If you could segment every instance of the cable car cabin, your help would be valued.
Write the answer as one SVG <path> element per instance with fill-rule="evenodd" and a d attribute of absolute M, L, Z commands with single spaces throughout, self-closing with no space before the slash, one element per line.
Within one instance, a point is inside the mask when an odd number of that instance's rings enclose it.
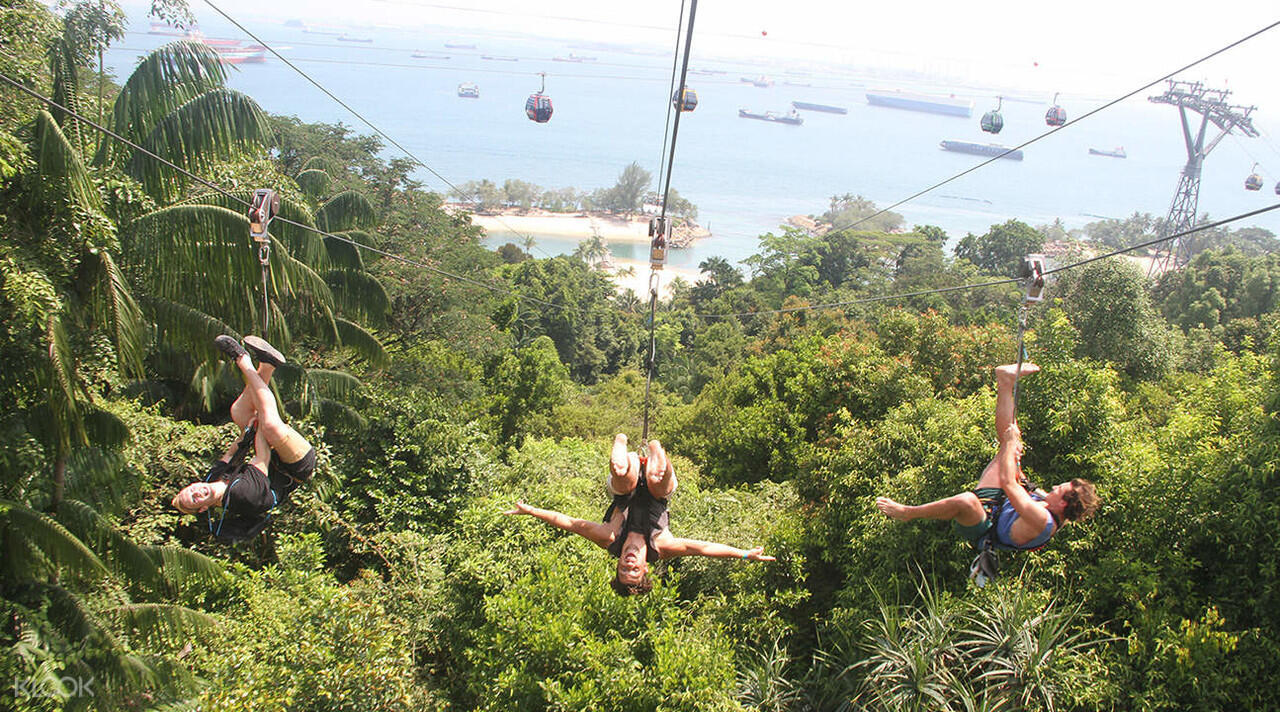
<path fill-rule="evenodd" d="M 1277 182 L 1276 186 L 1275 187 L 1275 193 L 1280 196 L 1280 182 Z"/>
<path fill-rule="evenodd" d="M 1245 189 L 1251 191 L 1259 191 L 1263 184 L 1263 179 L 1259 174 L 1255 173 L 1247 177 L 1244 185 Z"/>
<path fill-rule="evenodd" d="M 980 123 L 982 131 L 994 134 L 998 134 L 1003 129 L 1003 118 L 999 111 L 993 110 L 985 113 L 982 118 Z"/>
<path fill-rule="evenodd" d="M 545 123 L 549 121 L 552 116 L 553 110 L 552 99 L 548 96 L 539 93 L 531 95 L 527 100 L 525 107 L 526 113 L 529 119 L 538 123 Z"/>
<path fill-rule="evenodd" d="M 1003 98 L 998 96 L 998 104 L 996 109 L 986 112 L 981 119 L 980 124 L 982 130 L 989 133 L 998 134 L 1002 129 L 1004 124 L 1000 109 L 1002 108 Z"/>
<path fill-rule="evenodd" d="M 698 99 L 696 91 L 690 88 L 686 87 L 673 95 L 673 105 L 678 111 L 685 112 L 691 112 L 695 110 L 698 103 Z"/>
<path fill-rule="evenodd" d="M 1055 127 L 1063 126 L 1067 120 L 1067 114 L 1061 106 L 1055 105 L 1048 109 L 1045 116 L 1045 121 L 1048 126 Z"/>

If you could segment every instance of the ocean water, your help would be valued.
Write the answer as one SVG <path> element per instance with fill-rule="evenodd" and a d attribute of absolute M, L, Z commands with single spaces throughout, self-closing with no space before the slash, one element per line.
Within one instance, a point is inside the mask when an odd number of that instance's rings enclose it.
<path fill-rule="evenodd" d="M 413 33 L 392 28 L 352 30 L 372 43 L 349 43 L 277 24 L 253 26 L 259 36 L 455 186 L 478 179 L 522 179 L 546 188 L 572 187 L 585 191 L 611 186 L 623 168 L 634 160 L 653 174 L 655 190 L 661 169 L 672 60 L 669 47 L 641 50 L 605 45 L 589 47 L 531 37 L 462 35 L 455 28 Z M 698 56 L 695 34 L 692 68 L 688 84 L 698 92 L 698 109 L 681 117 L 671 185 L 699 207 L 699 221 L 715 235 L 671 256 L 672 265 L 689 267 L 713 255 L 737 262 L 757 251 L 759 234 L 777 231 L 789 215 L 822 214 L 834 194 L 860 194 L 884 208 L 976 166 L 984 158 L 942 151 L 938 141 L 954 139 L 1015 145 L 1048 131 L 1043 119 L 1053 88 L 1030 100 L 1004 100 L 1004 132 L 994 137 L 979 130 L 979 116 L 997 103 L 993 90 L 876 79 L 850 70 L 837 73 L 781 64 L 770 67 Z M 1177 109 L 1145 100 L 1164 91 L 1159 85 L 1024 148 L 1024 161 L 998 160 L 894 209 L 910 224 L 938 224 L 955 240 L 1015 217 L 1036 226 L 1060 219 L 1071 229 L 1104 217 L 1123 218 L 1137 212 L 1166 215 L 1186 157 Z M 1273 204 L 1280 171 L 1279 122 L 1261 110 L 1254 117 L 1263 139 L 1227 137 L 1207 159 L 1203 172 L 1198 211 L 1221 218 Z M 230 86 L 250 95 L 268 111 L 312 122 L 340 122 L 365 135 L 374 131 L 273 56 L 266 63 L 234 67 Z M 968 119 L 870 106 L 864 101 L 867 88 L 946 92 L 974 99 L 974 115 Z M 146 34 L 150 22 L 135 17 L 131 33 L 106 55 L 109 69 L 124 78 L 142 54 L 174 38 Z M 791 126 L 738 118 L 738 109 L 786 111 L 793 99 L 848 107 L 848 115 L 803 112 L 804 126 Z M 524 117 L 523 100 L 541 86 L 540 72 L 546 72 L 546 93 L 554 99 L 554 118 L 541 126 Z M 1117 97 L 1061 97 L 1071 120 Z M 206 36 L 249 39 L 220 18 L 198 15 Z M 574 241 L 535 235 L 541 255 L 572 252 Z M 1242 183 L 1256 161 L 1268 181 L 1261 192 L 1245 192 Z M 1241 223 L 1280 232 L 1280 217 L 1270 213 Z M 480 85 L 480 99 L 458 99 L 455 88 L 463 81 Z M 1091 156 L 1087 148 L 1125 147 L 1128 159 Z M 448 191 L 449 185 L 424 169 L 416 175 L 432 190 Z M 618 257 L 643 258 L 643 246 L 610 245 Z M 775 81 L 773 87 L 757 88 L 739 79 L 765 73 Z M 597 59 L 579 63 L 553 61 L 570 53 Z M 475 43 L 476 49 L 445 49 L 445 42 Z M 412 58 L 414 49 L 429 53 L 435 58 Z M 484 59 L 481 55 L 519 58 L 515 61 Z M 388 144 L 386 158 L 401 154 Z M 510 239 L 495 234 L 492 245 Z M 1134 89 L 1151 78 L 1135 78 Z"/>

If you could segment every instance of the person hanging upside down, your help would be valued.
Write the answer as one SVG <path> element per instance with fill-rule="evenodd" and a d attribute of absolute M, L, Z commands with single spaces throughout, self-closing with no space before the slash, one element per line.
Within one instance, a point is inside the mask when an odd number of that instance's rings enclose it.
<path fill-rule="evenodd" d="M 719 543 L 674 537 L 669 530 L 668 499 L 678 485 L 671 461 L 657 440 L 649 440 L 647 461 L 642 472 L 639 453 L 627 451 L 628 437 L 621 433 L 615 436 L 610 458 L 610 469 L 605 488 L 613 498 L 602 523 L 573 518 L 558 512 L 541 509 L 520 502 L 505 515 L 528 515 L 592 541 L 618 559 L 617 574 L 611 582 L 612 589 L 622 596 L 647 594 L 653 586 L 649 578 L 649 563 L 690 555 L 758 561 L 774 561 L 776 557 L 763 555 L 763 547 L 741 549 Z"/>
<path fill-rule="evenodd" d="M 184 514 L 204 514 L 208 519 L 211 534 L 220 538 L 239 540 L 253 537 L 265 527 L 273 509 L 286 501 L 293 490 L 310 479 L 316 464 L 316 450 L 298 433 L 282 420 L 268 385 L 275 368 L 285 363 L 284 357 L 265 340 L 255 336 L 245 336 L 243 347 L 231 337 L 223 335 L 215 338 L 215 345 L 240 369 L 246 385 L 230 409 L 231 418 L 245 433 L 242 439 L 232 443 L 225 454 L 213 464 L 204 480 L 190 484 L 173 497 L 172 505 Z M 243 458 L 251 437 L 254 456 L 246 463 L 232 462 Z M 215 523 L 207 512 L 214 507 L 223 508 Z M 257 358 L 259 365 L 254 368 L 250 352 Z"/>
<path fill-rule="evenodd" d="M 904 505 L 886 497 L 877 498 L 876 505 L 885 515 L 900 521 L 919 519 L 950 520 L 958 534 L 979 550 L 994 527 L 995 548 L 1026 550 L 1040 548 L 1064 523 L 1087 519 L 1098 507 L 1098 499 L 1094 486 L 1085 479 L 1077 478 L 1056 485 L 1049 491 L 1029 490 L 1022 475 L 1019 462 L 1023 449 L 1020 431 L 1015 421 L 1014 388 L 1019 374 L 1017 365 L 1007 365 L 996 368 L 997 390 L 996 425 L 1000 445 L 997 455 L 985 468 L 975 490 L 917 506 Z M 1039 367 L 1031 363 L 1023 363 L 1020 371 L 1023 377 L 1037 372 Z"/>

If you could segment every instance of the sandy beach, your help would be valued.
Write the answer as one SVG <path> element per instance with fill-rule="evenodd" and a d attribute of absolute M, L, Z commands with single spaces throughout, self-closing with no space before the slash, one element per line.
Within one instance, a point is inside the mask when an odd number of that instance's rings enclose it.
<path fill-rule="evenodd" d="M 560 236 L 568 238 L 588 239 L 598 230 L 603 240 L 648 243 L 648 218 L 628 220 L 620 218 L 590 216 L 580 213 L 564 214 L 498 215 L 473 214 L 471 216 L 473 224 L 480 226 L 488 233 L 523 233 Z"/>
<path fill-rule="evenodd" d="M 470 213 L 472 223 L 481 227 L 488 233 L 501 234 L 529 234 L 561 237 L 579 240 L 591 238 L 597 231 L 606 242 L 648 243 L 649 237 L 648 230 L 650 215 L 624 217 L 600 213 L 556 213 L 535 210 L 522 213 L 513 211 L 500 214 L 488 214 Z M 686 245 L 694 239 L 712 235 L 709 231 L 699 226 L 676 228 L 673 241 L 676 246 Z M 469 212 L 469 206 L 450 204 L 445 207 L 452 212 Z"/>

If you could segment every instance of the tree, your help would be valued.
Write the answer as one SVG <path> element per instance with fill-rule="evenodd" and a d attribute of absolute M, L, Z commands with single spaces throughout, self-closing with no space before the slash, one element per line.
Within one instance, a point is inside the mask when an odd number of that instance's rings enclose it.
<path fill-rule="evenodd" d="M 536 185 L 518 179 L 509 179 L 504 182 L 502 189 L 506 205 L 518 207 L 523 210 L 529 210 L 537 200 L 541 191 Z"/>
<path fill-rule="evenodd" d="M 112 42 L 125 36 L 127 16 L 116 2 L 108 0 L 82 0 L 72 3 L 62 0 L 58 6 L 66 11 L 64 18 L 64 38 L 78 64 L 85 64 L 96 57 L 98 68 L 98 123 L 102 124 L 103 93 L 106 82 L 103 60 L 104 52 Z"/>
<path fill-rule="evenodd" d="M 969 234 L 958 243 L 955 249 L 955 257 L 967 260 L 987 273 L 1015 277 L 1021 274 L 1025 256 L 1040 251 L 1044 241 L 1043 236 L 1028 225 L 1017 220 L 1011 220 L 1003 224 L 993 226 L 987 233 L 980 237 Z"/>
<path fill-rule="evenodd" d="M 1063 295 L 1063 309 L 1079 334 L 1079 355 L 1115 363 L 1134 378 L 1152 379 L 1160 377 L 1173 366 L 1173 344 L 1169 327 L 1159 316 L 1146 289 L 1146 278 L 1134 263 L 1114 259 L 1095 262 L 1073 271 L 1060 280 L 1058 289 Z"/>
<path fill-rule="evenodd" d="M 491 392 L 496 396 L 490 411 L 498 420 L 498 438 L 500 443 L 518 446 L 527 434 L 545 429 L 546 419 L 560 402 L 568 380 L 568 372 L 558 357 L 554 343 L 547 336 L 539 336 L 531 343 L 515 352 L 503 355 L 490 367 L 488 377 Z"/>
<path fill-rule="evenodd" d="M 639 210 L 641 205 L 641 201 L 653 177 L 637 163 L 633 162 L 622 171 L 616 183 L 609 191 L 607 195 L 607 208 L 617 212 L 630 213 Z"/>
<path fill-rule="evenodd" d="M 829 210 L 820 217 L 820 221 L 830 224 L 835 231 L 853 226 L 865 231 L 892 232 L 900 228 L 904 220 L 900 214 L 889 212 L 877 215 L 879 211 L 874 202 L 859 195 L 846 194 L 831 197 Z"/>

